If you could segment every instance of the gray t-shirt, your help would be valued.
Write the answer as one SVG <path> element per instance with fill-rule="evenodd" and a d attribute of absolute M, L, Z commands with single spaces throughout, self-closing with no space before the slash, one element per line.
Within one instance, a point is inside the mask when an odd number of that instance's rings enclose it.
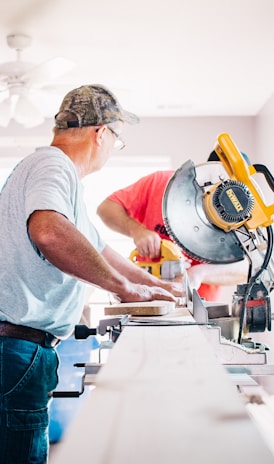
<path fill-rule="evenodd" d="M 16 324 L 29 326 L 47 331 L 59 337 L 66 337 L 71 333 L 78 322 L 83 308 L 85 284 L 64 273 L 47 261 L 31 241 L 28 234 L 27 223 L 29 216 L 36 210 L 53 210 L 62 214 L 81 231 L 98 252 L 102 252 L 105 244 L 88 218 L 83 198 L 83 186 L 78 177 L 74 166 L 70 159 L 60 150 L 54 147 L 41 147 L 18 164 L 3 186 L 0 197 L 0 319 Z"/>

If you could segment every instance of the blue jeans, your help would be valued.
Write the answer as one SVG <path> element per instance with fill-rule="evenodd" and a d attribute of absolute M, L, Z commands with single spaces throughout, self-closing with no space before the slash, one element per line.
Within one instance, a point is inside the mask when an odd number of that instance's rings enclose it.
<path fill-rule="evenodd" d="M 56 388 L 58 381 L 57 373 L 58 359 L 55 349 L 51 348 L 45 348 L 32 342 L 5 337 L 0 337 L 0 464 L 43 464 L 47 462 L 49 445 L 48 434 L 48 427 L 49 419 L 48 415 L 49 393 Z"/>

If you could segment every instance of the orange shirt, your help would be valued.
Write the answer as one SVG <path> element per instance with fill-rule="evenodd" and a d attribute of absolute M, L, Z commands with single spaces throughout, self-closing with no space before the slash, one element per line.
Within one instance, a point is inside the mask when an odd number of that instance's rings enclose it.
<path fill-rule="evenodd" d="M 162 200 L 166 186 L 170 178 L 175 172 L 170 170 L 168 171 L 158 171 L 141 178 L 137 182 L 115 192 L 108 197 L 108 199 L 120 204 L 124 208 L 128 215 L 140 223 L 144 225 L 147 229 L 155 231 L 163 239 L 171 240 L 166 231 L 162 214 Z M 212 285 L 202 284 L 198 290 L 199 295 L 207 301 L 218 301 L 220 296 L 221 288 L 216 285 Z M 192 267 L 202 262 L 187 257 Z"/>

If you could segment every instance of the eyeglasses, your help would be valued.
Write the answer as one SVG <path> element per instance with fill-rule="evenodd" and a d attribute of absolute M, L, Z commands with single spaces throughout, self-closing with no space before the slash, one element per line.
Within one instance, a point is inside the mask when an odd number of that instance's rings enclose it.
<path fill-rule="evenodd" d="M 121 150 L 126 146 L 125 142 L 121 139 L 120 134 L 119 134 L 112 128 L 108 126 L 106 126 L 115 137 L 115 141 L 114 146 L 115 149 Z"/>

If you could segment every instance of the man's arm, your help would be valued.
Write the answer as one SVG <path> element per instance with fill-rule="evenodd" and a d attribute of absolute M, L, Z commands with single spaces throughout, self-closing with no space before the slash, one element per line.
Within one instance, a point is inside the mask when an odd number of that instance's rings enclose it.
<path fill-rule="evenodd" d="M 126 277 L 132 282 L 150 286 L 158 286 L 170 292 L 177 297 L 181 297 L 183 289 L 182 284 L 182 277 L 175 281 L 167 281 L 159 279 L 130 261 L 129 259 L 125 258 L 107 245 L 104 249 L 102 254 L 111 265 L 119 272 Z"/>
<path fill-rule="evenodd" d="M 155 258 L 159 257 L 161 239 L 157 233 L 148 229 L 136 220 L 130 217 L 122 205 L 112 200 L 106 199 L 97 207 L 97 213 L 104 223 L 110 228 L 115 231 L 132 238 L 140 256 L 148 256 L 151 258 Z"/>
<path fill-rule="evenodd" d="M 133 219 L 129 217 L 122 205 L 106 198 L 98 208 L 97 212 L 105 224 L 114 230 L 133 238 L 136 246 L 140 255 L 152 257 L 152 248 L 160 250 L 160 238 L 156 232 L 150 231 Z M 222 265 L 208 264 L 203 263 L 190 267 L 187 271 L 191 287 L 198 289 L 202 283 L 210 285 L 215 285 L 228 286 L 246 282 L 248 271 L 248 262 L 245 260 L 235 263 Z"/>
<path fill-rule="evenodd" d="M 120 300 L 125 302 L 144 301 L 149 301 L 155 299 L 160 299 L 173 301 L 176 299 L 164 287 L 156 286 L 152 287 L 148 285 L 143 285 L 132 282 L 124 275 L 119 272 L 122 268 L 120 264 L 114 259 L 108 263 L 111 253 L 106 253 L 107 259 L 96 251 L 84 235 L 79 232 L 73 224 L 59 213 L 52 211 L 35 211 L 30 217 L 28 223 L 28 231 L 31 239 L 43 254 L 47 260 L 62 271 L 80 280 L 100 287 L 117 295 Z M 132 263 L 130 263 L 135 271 L 136 266 Z M 118 264 L 117 270 L 112 266 Z M 161 282 L 157 278 L 156 283 Z M 146 271 L 141 271 L 146 275 Z M 126 258 L 122 258 L 127 262 Z"/>
<path fill-rule="evenodd" d="M 187 271 L 188 276 L 190 284 L 192 288 L 198 289 L 202 283 L 210 285 L 229 286 L 243 283 L 247 281 L 248 271 L 248 264 L 247 260 L 243 260 L 237 263 L 227 264 L 209 264 L 203 263 L 190 267 Z"/>

